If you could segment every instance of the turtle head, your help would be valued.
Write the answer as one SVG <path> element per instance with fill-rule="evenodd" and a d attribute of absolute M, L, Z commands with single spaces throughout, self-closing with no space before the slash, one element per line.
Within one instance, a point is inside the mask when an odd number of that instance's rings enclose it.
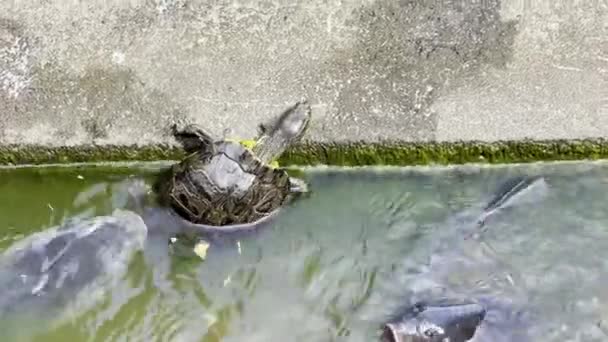
<path fill-rule="evenodd" d="M 265 135 L 271 136 L 278 131 L 287 139 L 291 140 L 299 138 L 306 130 L 311 118 L 311 109 L 309 103 L 306 101 L 301 101 L 286 110 L 278 117 L 267 123 L 259 124 L 259 131 L 262 136 Z"/>
<path fill-rule="evenodd" d="M 438 342 L 442 341 L 459 342 L 469 341 L 475 334 L 478 327 L 485 317 L 486 311 L 481 305 L 477 304 L 427 305 L 418 303 L 402 312 L 393 320 L 383 326 L 381 338 L 381 342 Z"/>
<path fill-rule="evenodd" d="M 305 101 L 297 103 L 292 107 L 287 110 L 281 115 L 277 129 L 280 129 L 285 137 L 291 140 L 300 138 L 306 130 L 310 121 L 311 115 L 311 109 L 309 104 Z"/>
<path fill-rule="evenodd" d="M 301 101 L 286 110 L 277 117 L 270 121 L 259 125 L 259 135 L 256 145 L 253 150 L 261 161 L 268 163 L 276 159 L 292 144 L 300 139 L 306 131 L 311 118 L 311 107 L 307 101 Z"/>

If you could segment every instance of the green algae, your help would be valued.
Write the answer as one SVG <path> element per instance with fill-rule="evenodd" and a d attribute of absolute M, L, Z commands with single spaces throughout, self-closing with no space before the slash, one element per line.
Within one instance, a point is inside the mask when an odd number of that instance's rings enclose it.
<path fill-rule="evenodd" d="M 313 165 L 323 164 L 345 166 L 386 165 L 404 166 L 411 165 L 484 163 L 497 164 L 565 160 L 603 159 L 608 158 L 608 140 L 602 139 L 587 139 L 585 140 L 570 140 L 536 141 L 529 140 L 492 142 L 432 142 L 410 143 L 372 143 L 326 144 L 312 143 L 297 146 L 285 153 L 279 160 L 280 164 Z"/>
<path fill-rule="evenodd" d="M 56 147 L 52 146 L 32 145 L 9 145 L 5 146 L 0 146 L 0 165 L 31 165 L 54 164 L 90 163 L 103 162 L 142 161 L 175 160 L 181 159 L 184 155 L 183 151 L 177 147 L 165 145 L 140 146 L 92 145 L 64 146 Z"/>
<path fill-rule="evenodd" d="M 608 159 L 608 139 L 584 139 L 582 140 L 565 140 L 537 141 L 531 140 L 488 142 L 471 141 L 467 142 L 390 142 L 368 143 L 361 142 L 341 143 L 315 143 L 309 142 L 296 145 L 285 152 L 277 161 L 282 165 L 319 165 L 352 166 L 387 165 L 397 166 L 442 164 L 488 163 L 492 164 L 566 160 L 588 160 Z M 34 145 L 0 145 L 0 165 L 36 165 L 111 162 L 178 160 L 184 156 L 183 150 L 175 146 L 165 145 L 138 146 L 90 145 L 53 147 Z"/>

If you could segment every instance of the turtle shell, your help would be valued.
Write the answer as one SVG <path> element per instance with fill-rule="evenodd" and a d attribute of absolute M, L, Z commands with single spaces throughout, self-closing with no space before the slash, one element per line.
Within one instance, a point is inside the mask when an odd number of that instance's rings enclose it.
<path fill-rule="evenodd" d="M 173 166 L 165 191 L 166 201 L 180 216 L 193 223 L 220 226 L 251 223 L 261 219 L 278 209 L 286 200 L 290 190 L 289 177 L 286 171 L 272 167 L 260 161 L 251 151 L 237 142 L 220 141 L 214 143 L 213 152 L 205 151 L 198 151 L 188 156 L 178 164 Z"/>

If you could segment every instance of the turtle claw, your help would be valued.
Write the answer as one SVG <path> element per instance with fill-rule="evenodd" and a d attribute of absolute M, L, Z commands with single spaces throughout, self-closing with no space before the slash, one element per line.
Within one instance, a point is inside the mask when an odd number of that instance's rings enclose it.
<path fill-rule="evenodd" d="M 266 134 L 271 129 L 268 127 L 271 127 L 275 125 L 274 121 L 268 121 L 270 122 L 260 123 L 258 126 L 258 136 L 260 136 L 260 137 Z M 275 118 L 274 120 L 276 120 Z"/>

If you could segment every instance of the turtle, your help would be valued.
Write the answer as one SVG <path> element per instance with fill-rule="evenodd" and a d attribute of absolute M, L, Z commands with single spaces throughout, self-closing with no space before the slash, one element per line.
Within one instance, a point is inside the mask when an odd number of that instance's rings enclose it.
<path fill-rule="evenodd" d="M 414 305 L 405 308 L 396 314 L 394 319 L 384 325 L 380 338 L 382 342 L 400 342 L 409 341 L 432 342 L 448 341 L 461 342 L 469 341 L 475 334 L 486 315 L 486 310 L 482 305 L 473 302 L 445 303 L 441 301 L 428 303 L 419 302 Z"/>
<path fill-rule="evenodd" d="M 30 235 L 12 244 L 0 256 L 0 321 L 9 326 L 2 326 L 4 332 L 14 328 L 11 322 L 23 322 L 27 324 L 43 322 L 52 325 L 60 323 L 67 315 L 83 313 L 103 298 L 104 293 L 115 286 L 127 272 L 130 263 L 136 253 L 144 248 L 148 228 L 141 217 L 133 211 L 116 209 L 112 214 L 87 218 L 74 217 L 66 220 L 61 224 Z"/>
<path fill-rule="evenodd" d="M 285 169 L 272 164 L 289 146 L 300 140 L 306 131 L 311 118 L 311 108 L 306 100 L 295 103 L 277 117 L 258 126 L 259 135 L 252 148 L 231 139 L 215 139 L 198 125 L 190 124 L 179 130 L 176 124 L 172 126 L 172 134 L 181 145 L 187 154 L 184 159 L 170 168 L 155 186 L 157 190 L 161 204 L 170 208 L 183 219 L 190 223 L 211 229 L 238 230 L 252 227 L 275 215 L 281 207 L 300 195 L 308 192 L 308 185 L 302 179 L 290 176 Z"/>
<path fill-rule="evenodd" d="M 525 204 L 546 194 L 547 186 L 544 176 L 517 176 L 507 180 L 494 192 L 494 196 L 481 209 L 481 214 L 471 218 L 470 213 L 464 212 L 448 223 L 453 229 L 445 238 L 434 241 L 434 252 L 428 265 L 424 265 L 420 274 L 412 279 L 408 303 L 400 303 L 398 309 L 386 319 L 381 328 L 380 338 L 381 342 L 402 342 L 409 341 L 432 342 L 437 341 L 468 342 L 522 342 L 535 340 L 529 333 L 529 326 L 533 324 L 534 316 L 529 308 L 518 307 L 513 299 L 487 295 L 477 295 L 465 289 L 456 289 L 448 284 L 449 274 L 460 267 L 488 267 L 495 273 L 496 260 L 473 260 L 463 250 L 464 246 L 459 246 L 458 241 L 468 240 L 472 243 L 486 227 L 489 218 L 500 212 L 511 210 L 517 205 Z"/>

